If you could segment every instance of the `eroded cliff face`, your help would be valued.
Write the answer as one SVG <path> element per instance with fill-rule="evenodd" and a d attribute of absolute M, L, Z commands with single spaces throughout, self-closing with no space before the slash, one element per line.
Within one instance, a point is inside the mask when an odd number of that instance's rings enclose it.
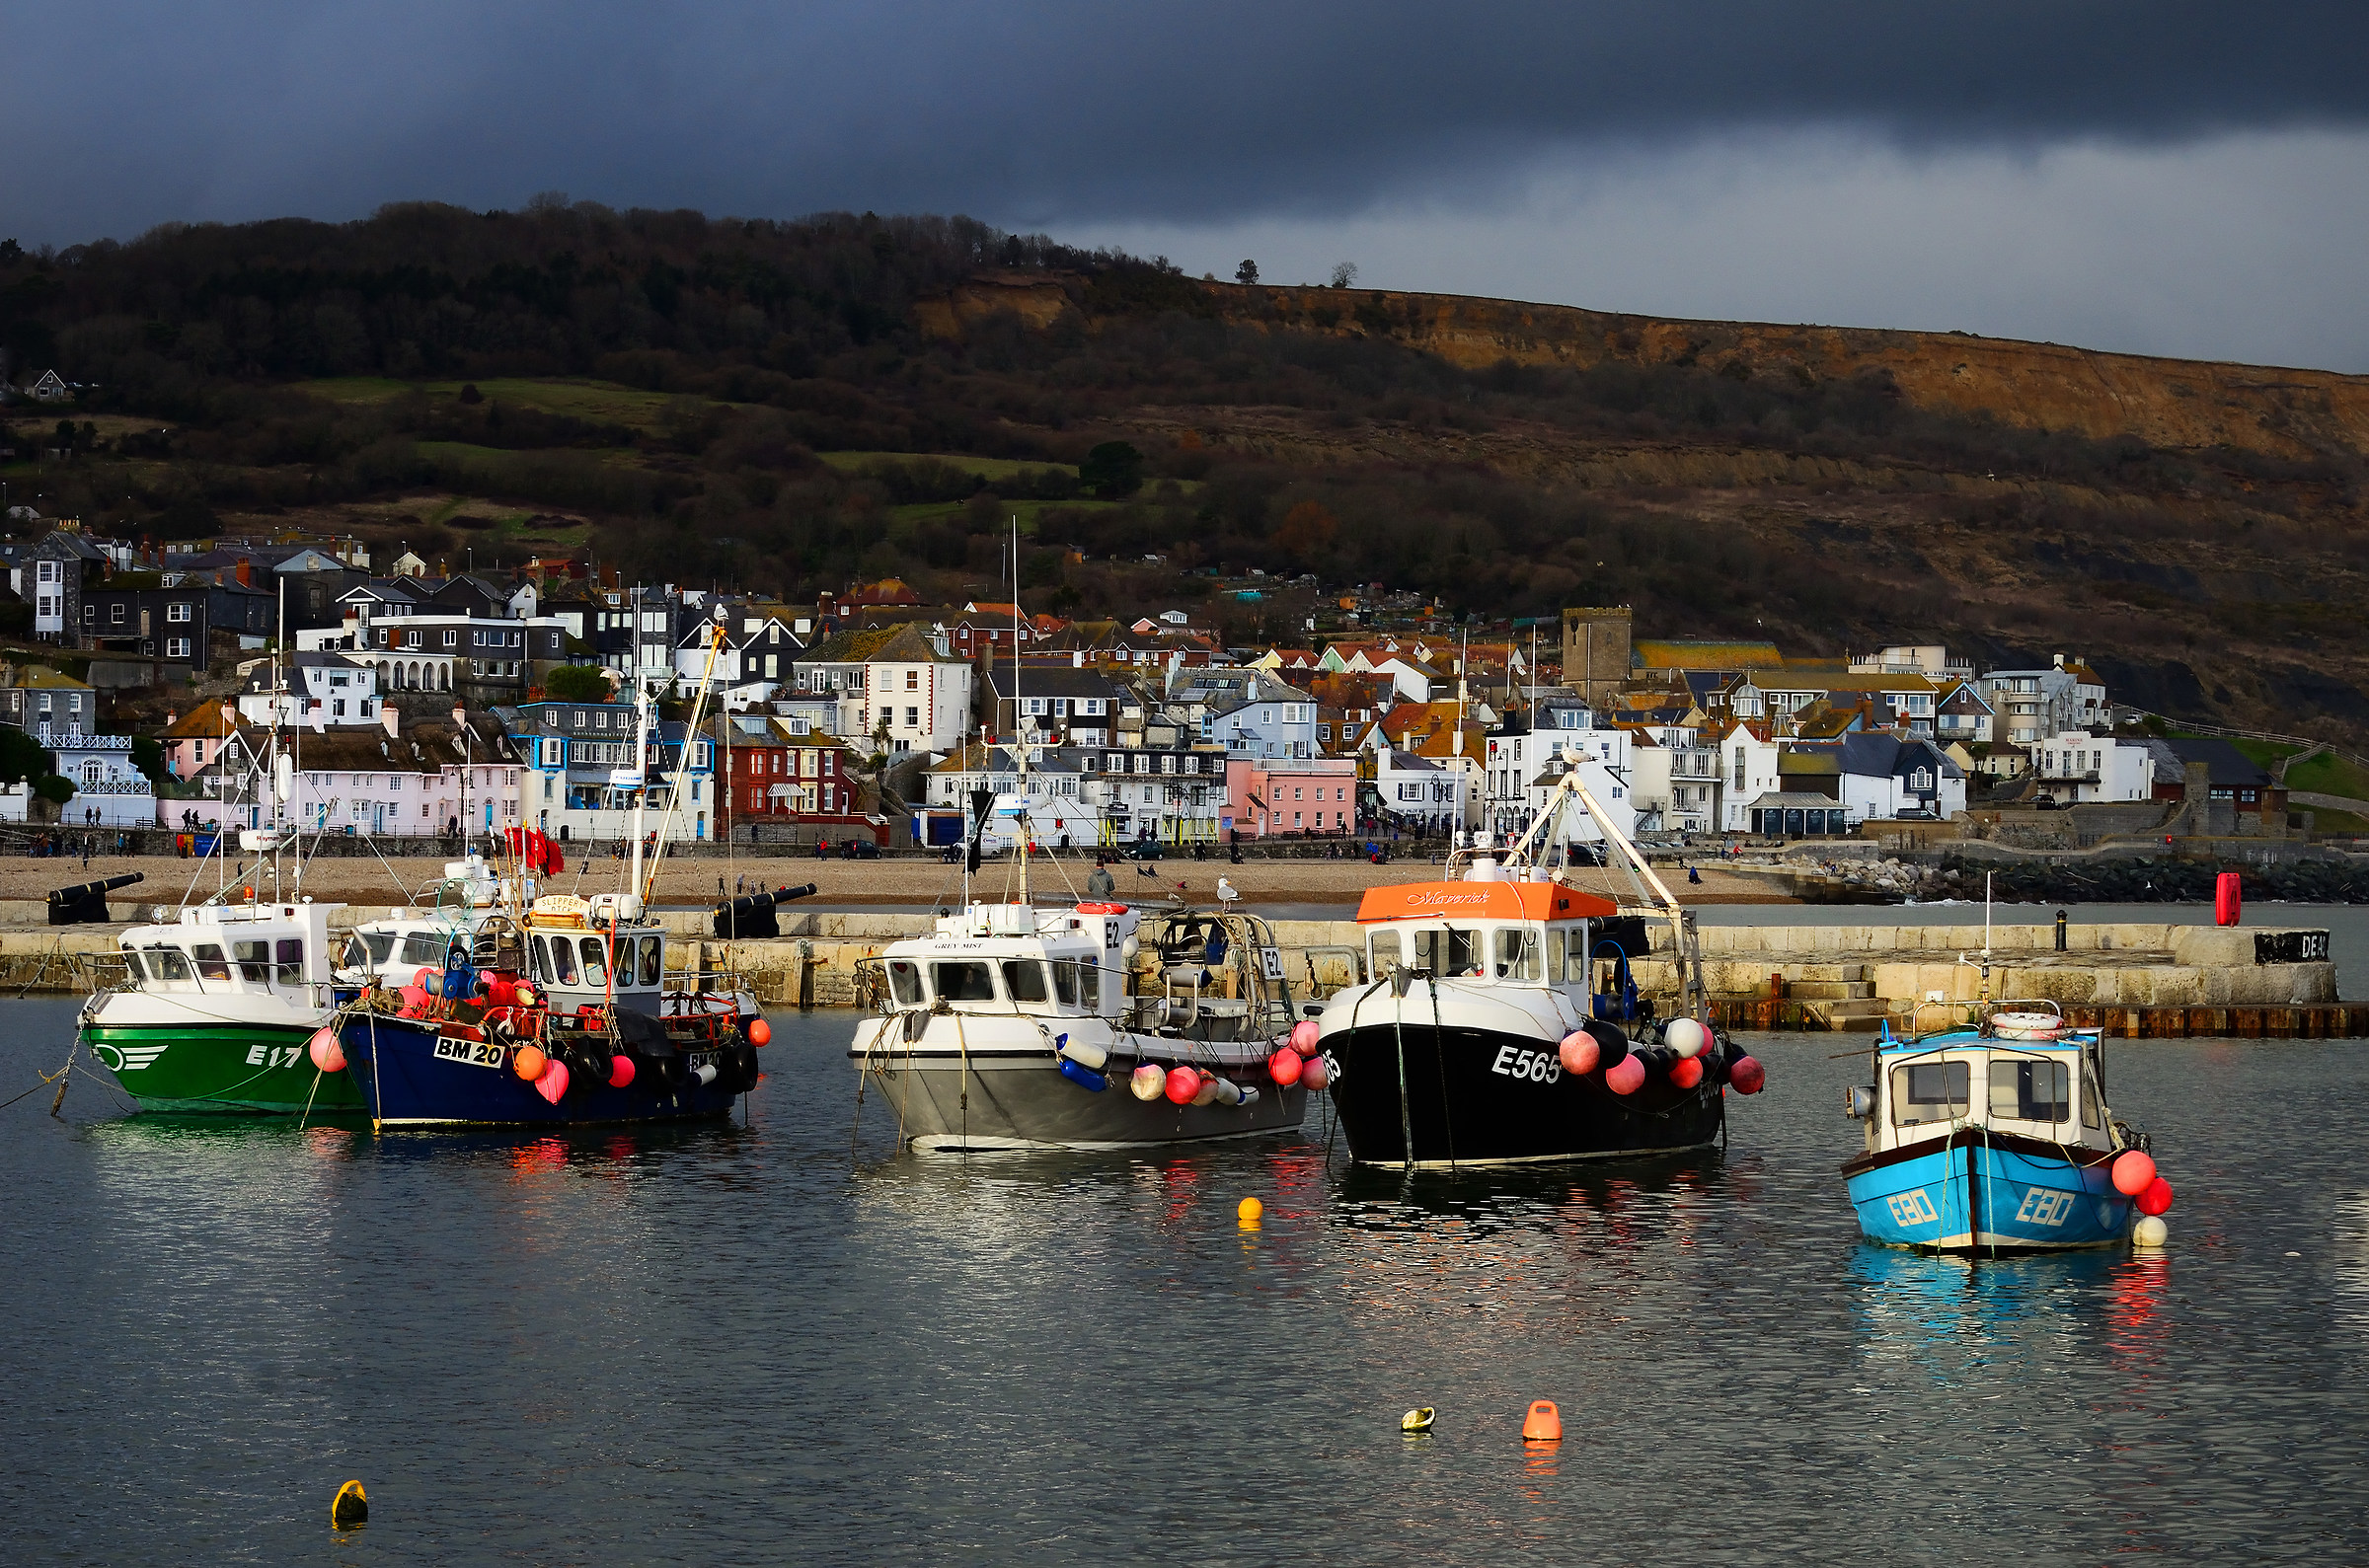
<path fill-rule="evenodd" d="M 2158 447 L 2192 450 L 2221 446 L 2287 457 L 2369 453 L 2369 377 L 2120 354 L 1965 335 L 1661 319 L 1509 301 L 1429 294 L 1191 282 L 1194 312 L 1251 328 L 1395 340 L 1474 370 L 1503 361 L 1583 368 L 1602 362 L 1700 365 L 1738 376 L 1788 378 L 1806 385 L 1883 371 L 1915 406 L 2101 439 L 2129 434 Z M 1075 279 L 989 272 L 916 308 L 916 325 L 939 336 L 956 336 L 994 313 L 1010 312 L 1040 329 L 1074 308 L 1090 330 L 1101 325 L 1092 291 Z"/>

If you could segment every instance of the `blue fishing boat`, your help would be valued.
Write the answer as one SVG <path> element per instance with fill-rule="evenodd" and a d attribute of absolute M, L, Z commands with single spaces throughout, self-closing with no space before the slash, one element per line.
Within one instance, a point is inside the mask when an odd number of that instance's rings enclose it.
<path fill-rule="evenodd" d="M 2131 1232 L 2135 1213 L 2161 1214 L 2171 1190 L 2156 1174 L 2145 1136 L 2115 1118 L 2105 1098 L 2100 1031 L 2071 1029 L 2050 1004 L 2043 1010 L 1985 1008 L 1975 1020 L 1902 1039 L 1883 1032 L 1872 1050 L 1874 1083 L 1846 1090 L 1846 1114 L 1865 1123 L 1865 1151 L 1841 1167 L 1865 1235 L 1878 1242 L 1944 1252 L 1985 1254 L 2061 1250 L 2116 1244 Z"/>

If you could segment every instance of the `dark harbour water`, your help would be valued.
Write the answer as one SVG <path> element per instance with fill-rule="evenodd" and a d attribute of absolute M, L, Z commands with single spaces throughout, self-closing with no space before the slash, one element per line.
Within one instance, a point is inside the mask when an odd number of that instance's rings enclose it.
<path fill-rule="evenodd" d="M 1737 1105 L 1725 1157 L 1651 1166 L 1414 1180 L 1326 1161 L 1321 1137 L 1152 1158 L 905 1157 L 877 1101 L 851 1143 L 848 1014 L 785 1015 L 745 1126 L 574 1138 L 427 1136 L 123 1118 L 85 1081 L 52 1122 L 46 1089 L 0 1114 L 7 1319 L 0 1413 L 0 1562 L 39 1563 L 1452 1562 L 1639 1563 L 2369 1560 L 2369 1180 L 2352 1163 L 2368 1130 L 2358 1047 L 2332 1042 L 2136 1042 L 2110 1054 L 2118 1110 L 2149 1129 L 2179 1196 L 2167 1259 L 2105 1255 L 1968 1267 L 1861 1245 L 1835 1168 L 1857 1134 L 1836 1108 L 1862 1063 L 1825 1060 L 1848 1036 L 1769 1037 L 1770 1092 Z M 37 1001 L 0 1007 L 0 1096 L 63 1057 L 71 1006 Z M 330 1496 L 349 1474 L 369 1485 L 373 1522 L 342 1539 L 326 1526 Z M 1518 1423 L 1532 1397 L 1560 1401 L 1567 1441 L 1526 1453 Z M 1416 1403 L 1440 1409 L 1433 1436 L 1403 1439 L 1397 1417 Z M 1243 1195 L 1268 1205 L 1256 1233 L 1234 1220 Z"/>

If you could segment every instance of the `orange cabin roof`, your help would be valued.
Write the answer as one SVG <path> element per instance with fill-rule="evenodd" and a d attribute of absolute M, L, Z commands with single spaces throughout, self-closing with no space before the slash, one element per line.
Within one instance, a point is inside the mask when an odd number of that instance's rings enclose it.
<path fill-rule="evenodd" d="M 1365 891 L 1355 918 L 1360 923 L 1436 918 L 1547 921 L 1602 918 L 1614 915 L 1618 906 L 1603 898 L 1553 882 L 1518 882 L 1431 881 L 1376 887 Z"/>

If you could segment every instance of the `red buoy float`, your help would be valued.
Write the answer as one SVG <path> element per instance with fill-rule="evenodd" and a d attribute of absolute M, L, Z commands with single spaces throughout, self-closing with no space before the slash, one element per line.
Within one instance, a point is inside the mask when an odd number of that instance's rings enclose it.
<path fill-rule="evenodd" d="M 747 1027 L 746 1036 L 751 1045 L 761 1047 L 769 1043 L 771 1036 L 770 1022 L 761 1017 L 752 1018 Z"/>
<path fill-rule="evenodd" d="M 1165 1083 L 1165 1095 L 1171 1102 L 1181 1106 L 1189 1103 L 1201 1090 L 1201 1078 L 1196 1070 L 1177 1066 L 1168 1073 Z"/>
<path fill-rule="evenodd" d="M 1288 1087 L 1299 1082 L 1305 1069 L 1306 1060 L 1288 1045 L 1275 1051 L 1268 1060 L 1267 1067 L 1274 1082 L 1280 1086 Z"/>
<path fill-rule="evenodd" d="M 535 1089 L 551 1104 L 557 1105 L 566 1092 L 570 1079 L 570 1072 L 565 1063 L 555 1059 L 547 1059 L 545 1067 L 534 1083 Z"/>
<path fill-rule="evenodd" d="M 1643 1085 L 1646 1076 L 1644 1064 L 1635 1055 L 1629 1055 L 1604 1071 L 1604 1083 L 1616 1094 L 1627 1095 L 1635 1092 Z"/>
<path fill-rule="evenodd" d="M 512 1067 L 517 1077 L 530 1083 L 537 1083 L 549 1063 L 549 1059 L 540 1048 L 530 1045 L 520 1047 L 513 1056 Z"/>
<path fill-rule="evenodd" d="M 1669 1068 L 1669 1078 L 1674 1086 L 1684 1089 L 1690 1089 L 1700 1085 L 1704 1076 L 1704 1065 L 1699 1057 L 1681 1057 Z"/>
<path fill-rule="evenodd" d="M 1574 1076 L 1582 1076 L 1595 1070 L 1600 1059 L 1600 1048 L 1592 1035 L 1581 1029 L 1572 1031 L 1562 1039 L 1559 1048 L 1559 1058 L 1564 1071 Z"/>
<path fill-rule="evenodd" d="M 309 1042 L 309 1054 L 316 1068 L 323 1073 L 343 1072 L 347 1065 L 336 1029 L 325 1025 L 313 1034 Z"/>
<path fill-rule="evenodd" d="M 1316 1055 L 1305 1059 L 1300 1079 L 1301 1083 L 1311 1091 L 1323 1091 L 1330 1082 L 1330 1069 L 1324 1056 Z"/>
<path fill-rule="evenodd" d="M 1315 1019 L 1304 1019 L 1294 1025 L 1290 1033 L 1289 1040 L 1291 1047 L 1304 1057 L 1313 1056 L 1321 1047 L 1321 1028 Z"/>
<path fill-rule="evenodd" d="M 1747 1055 L 1739 1058 L 1729 1068 L 1729 1083 L 1741 1094 L 1757 1094 L 1765 1084 L 1765 1067 L 1755 1058 Z"/>
<path fill-rule="evenodd" d="M 634 1081 L 636 1071 L 633 1058 L 619 1054 L 611 1056 L 607 1081 L 611 1087 L 622 1088 L 628 1087 Z"/>
<path fill-rule="evenodd" d="M 2242 880 L 2239 872 L 2223 871 L 2216 875 L 2215 906 L 2216 924 L 2225 928 L 2240 925 L 2242 912 Z"/>
<path fill-rule="evenodd" d="M 2159 1175 L 2152 1180 L 2149 1185 L 2136 1196 L 2134 1203 L 2141 1213 L 2148 1216 L 2160 1216 L 2173 1206 L 2175 1195 L 2173 1186 Z"/>
<path fill-rule="evenodd" d="M 2148 1154 L 2136 1149 L 2128 1149 L 2115 1158 L 2110 1167 L 2111 1180 L 2116 1190 L 2125 1196 L 2137 1198 L 2158 1178 L 2157 1166 Z"/>

